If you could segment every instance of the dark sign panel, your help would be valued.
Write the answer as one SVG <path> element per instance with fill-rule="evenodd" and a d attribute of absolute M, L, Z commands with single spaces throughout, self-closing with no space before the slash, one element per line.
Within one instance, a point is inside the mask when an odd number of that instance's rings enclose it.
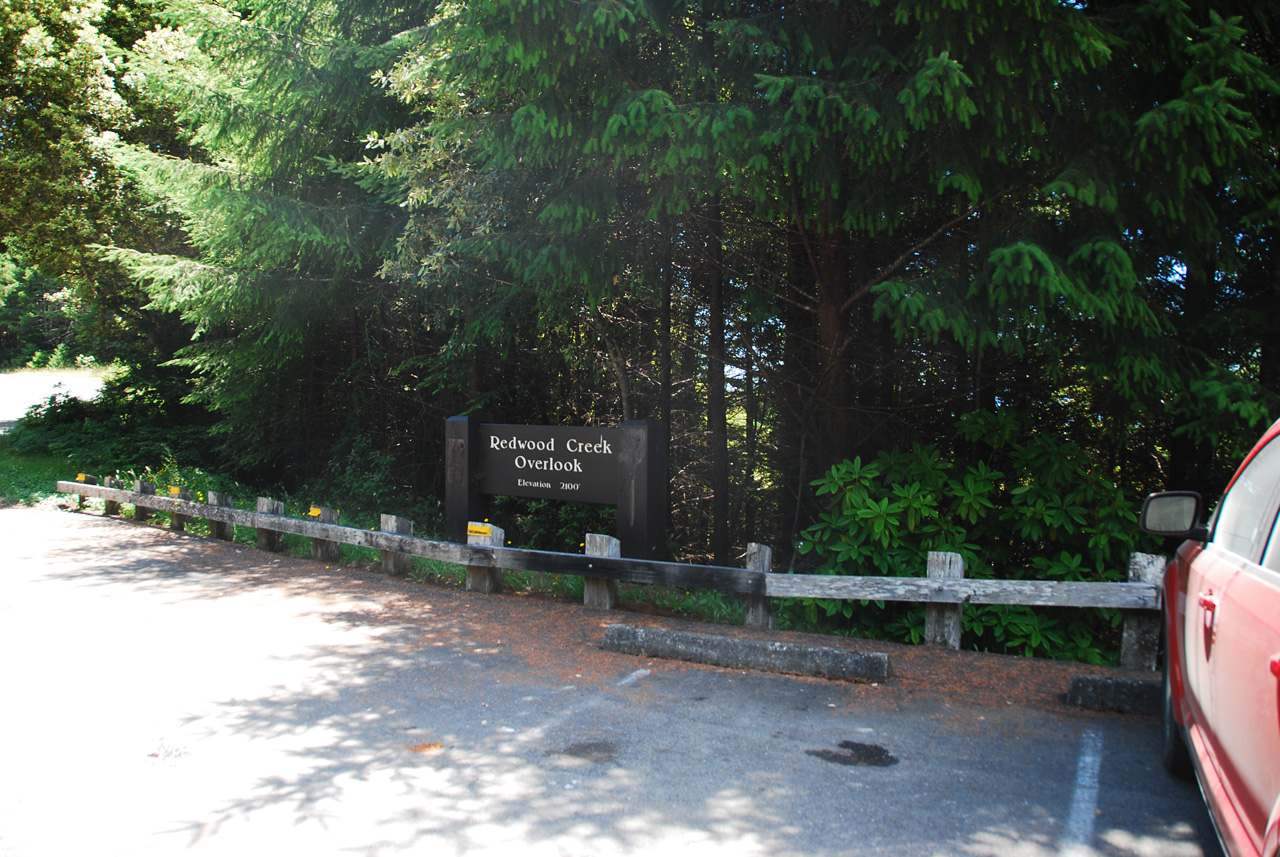
<path fill-rule="evenodd" d="M 618 428 L 563 427 L 481 424 L 479 428 L 478 470 L 481 494 L 576 501 L 614 505 L 618 503 Z"/>

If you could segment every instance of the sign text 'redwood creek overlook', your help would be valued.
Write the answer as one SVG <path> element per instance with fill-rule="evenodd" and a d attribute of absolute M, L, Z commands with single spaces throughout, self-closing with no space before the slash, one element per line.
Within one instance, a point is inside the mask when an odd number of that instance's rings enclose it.
<path fill-rule="evenodd" d="M 480 489 L 482 493 L 607 504 L 616 504 L 618 500 L 617 473 L 617 429 L 481 424 L 479 428 L 479 455 Z"/>
<path fill-rule="evenodd" d="M 486 497 L 496 495 L 612 505 L 617 509 L 617 534 L 624 557 L 659 559 L 665 557 L 668 492 L 667 461 L 668 434 L 664 423 L 654 420 L 629 420 L 616 427 L 569 427 L 486 424 L 472 416 L 456 416 L 445 420 L 446 510 L 446 539 L 466 543 L 468 523 L 486 518 Z"/>

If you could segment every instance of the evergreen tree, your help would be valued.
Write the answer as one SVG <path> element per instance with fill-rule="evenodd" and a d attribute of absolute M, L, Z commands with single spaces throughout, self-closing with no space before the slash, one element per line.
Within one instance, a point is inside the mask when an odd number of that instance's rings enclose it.
<path fill-rule="evenodd" d="M 596 423 L 659 415 L 671 421 L 676 537 L 692 553 L 723 558 L 749 538 L 786 544 L 813 516 L 810 482 L 841 460 L 926 441 L 951 458 L 995 458 L 991 438 L 955 429 L 965 413 L 994 410 L 1030 437 L 1054 437 L 1090 451 L 1092 466 L 1138 491 L 1225 451 L 1272 407 L 1275 273 L 1276 12 L 1238 2 L 1019 2 L 590 2 L 502 0 L 403 7 L 182 0 L 130 56 L 128 81 L 157 113 L 173 112 L 192 137 L 110 143 L 111 161 L 164 206 L 159 219 L 183 230 L 163 251 L 122 241 L 104 254 L 145 282 L 155 309 L 180 315 L 192 340 L 178 358 L 200 378 L 197 398 L 219 411 L 236 461 L 315 472 L 336 455 L 371 447 L 413 463 L 417 487 L 432 485 L 441 418 L 465 410 L 515 422 Z"/>
<path fill-rule="evenodd" d="M 397 176 L 421 164 L 411 197 L 429 199 L 443 140 L 469 182 L 500 181 L 510 189 L 500 214 L 457 229 L 433 257 L 486 268 L 509 283 L 504 292 L 556 314 L 648 294 L 642 222 L 662 223 L 676 243 L 711 240 L 720 249 L 689 269 L 691 283 L 715 282 L 734 234 L 773 233 L 769 278 L 740 279 L 735 292 L 761 294 L 790 344 L 768 369 L 794 392 L 774 389 L 804 455 L 778 457 L 784 490 L 799 495 L 808 478 L 846 456 L 949 435 L 957 415 L 981 407 L 1024 410 L 1038 427 L 1076 436 L 1113 467 L 1127 462 L 1135 486 L 1159 478 L 1147 450 L 1183 436 L 1220 443 L 1264 419 L 1272 400 L 1238 348 L 1200 346 L 1187 328 L 1205 329 L 1178 298 L 1208 287 L 1230 300 L 1240 280 L 1232 271 L 1242 240 L 1262 257 L 1275 194 L 1275 75 L 1264 59 L 1275 33 L 1276 13 L 1247 3 L 1209 8 L 1170 0 L 1130 4 L 1033 2 L 759 3 L 585 3 L 493 1 L 441 7 L 428 48 L 407 57 L 390 77 L 397 93 L 423 111 L 423 124 L 389 140 Z M 700 214 L 710 207 L 735 213 L 732 226 Z M 694 312 L 716 315 L 709 293 Z M 1260 341 L 1255 326 L 1230 341 Z"/>
<path fill-rule="evenodd" d="M 56 275 L 75 264 L 64 257 L 78 245 L 96 239 L 104 208 L 109 207 L 114 189 L 110 174 L 99 176 L 106 164 L 86 143 L 85 135 L 122 126 L 132 118 L 115 85 L 115 65 L 108 52 L 113 45 L 96 26 L 108 10 L 104 2 L 71 3 L 34 1 L 6 3 L 0 10 L 0 235 L 11 250 L 26 252 Z"/>
<path fill-rule="evenodd" d="M 194 397 L 219 413 L 226 452 L 241 466 L 264 466 L 263 475 L 281 475 L 284 466 L 303 476 L 323 466 L 338 442 L 357 436 L 365 419 L 374 430 L 389 431 L 386 413 L 406 385 L 392 380 L 382 343 L 390 336 L 413 335 L 416 305 L 378 275 L 393 251 L 403 217 L 395 185 L 361 179 L 357 168 L 371 134 L 397 124 L 402 107 L 369 79 L 379 67 L 390 65 L 411 43 L 429 8 L 358 4 L 252 2 L 230 5 L 198 0 L 167 6 L 164 26 L 150 33 L 130 54 L 130 79 L 159 109 L 171 109 L 193 136 L 192 152 L 181 158 L 152 147 L 115 142 L 110 155 L 183 229 L 189 245 L 161 254 L 119 246 L 102 251 L 144 283 L 156 308 L 180 314 L 192 336 L 176 359 L 199 377 Z M 390 446 L 418 430 L 402 422 L 382 436 L 380 446 Z"/>
<path fill-rule="evenodd" d="M 105 361 L 131 355 L 144 361 L 168 358 L 170 340 L 182 333 L 159 314 L 142 310 L 147 300 L 127 278 L 95 258 L 89 246 L 112 236 L 139 246 L 160 246 L 173 238 L 173 230 L 145 215 L 145 204 L 92 140 L 104 132 L 154 144 L 181 138 L 169 117 L 141 106 L 124 77 L 118 55 L 152 25 L 149 0 L 18 0 L 0 6 L 0 238 L 10 264 L 30 271 L 6 289 L 8 302 L 57 307 L 58 322 L 54 344 L 94 353 Z M 18 344 L 11 357 L 51 345 L 47 342 Z"/>

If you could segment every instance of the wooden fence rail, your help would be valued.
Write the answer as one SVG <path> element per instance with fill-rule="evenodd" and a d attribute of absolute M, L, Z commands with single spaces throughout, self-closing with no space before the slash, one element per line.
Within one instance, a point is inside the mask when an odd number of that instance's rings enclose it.
<path fill-rule="evenodd" d="M 468 545 L 426 539 L 378 530 L 369 530 L 228 507 L 75 482 L 58 481 L 57 491 L 154 509 L 271 532 L 284 533 L 417 556 L 461 565 L 564 574 L 686 587 L 714 589 L 737 594 L 765 595 L 765 574 L 737 568 L 530 550 L 517 548 Z"/>
<path fill-rule="evenodd" d="M 107 479 L 99 486 L 89 477 L 82 480 L 57 482 L 58 492 L 106 500 L 109 512 L 118 514 L 120 503 L 133 503 L 135 508 L 168 511 L 177 521 L 206 518 L 215 537 L 230 539 L 234 525 L 256 529 L 260 543 L 278 549 L 278 534 L 288 533 L 313 539 L 313 545 L 341 543 L 383 551 L 384 565 L 390 557 L 418 556 L 468 567 L 576 575 L 598 582 L 617 581 L 708 589 L 748 596 L 748 624 L 770 625 L 767 598 L 808 598 L 919 602 L 929 605 L 928 641 L 958 647 L 960 618 L 965 604 L 1119 608 L 1126 611 L 1124 666 L 1154 668 L 1155 647 L 1150 630 L 1160 619 L 1149 612 L 1161 609 L 1160 558 L 1135 553 L 1128 583 L 966 579 L 958 554 L 930 553 L 928 577 L 839 576 L 771 573 L 767 569 L 768 547 L 753 545 L 748 549 L 748 568 L 698 565 L 619 557 L 602 548 L 588 554 L 539 551 L 495 545 L 453 543 L 413 537 L 410 522 L 383 515 L 384 530 L 370 530 L 280 515 L 276 502 L 259 497 L 258 512 L 235 508 L 227 497 L 210 492 L 209 503 L 191 501 L 187 492 L 162 494 L 143 482 L 133 491 L 123 489 L 116 480 Z M 611 606 L 617 599 L 600 594 L 593 583 L 594 603 Z"/>
<path fill-rule="evenodd" d="M 1002 580 L 806 575 L 774 575 L 766 582 L 766 592 L 769 596 L 894 601 L 954 604 L 1000 604 L 1005 605 L 1086 607 L 1156 610 L 1160 608 L 1159 592 L 1155 585 L 1144 583 Z"/>

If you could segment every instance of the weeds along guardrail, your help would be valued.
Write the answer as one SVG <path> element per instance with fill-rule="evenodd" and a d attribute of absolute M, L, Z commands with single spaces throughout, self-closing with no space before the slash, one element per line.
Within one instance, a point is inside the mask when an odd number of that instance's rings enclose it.
<path fill-rule="evenodd" d="M 120 515 L 120 503 L 134 504 L 136 518 L 145 519 L 151 509 L 171 513 L 171 528 L 182 531 L 190 518 L 206 519 L 213 537 L 231 541 L 236 526 L 255 529 L 258 548 L 278 552 L 282 533 L 310 538 L 315 559 L 335 560 L 340 543 L 381 550 L 384 571 L 403 576 L 413 555 L 467 567 L 467 589 L 492 593 L 500 588 L 502 570 L 538 572 L 584 577 L 584 603 L 610 609 L 617 606 L 617 582 L 709 589 L 746 596 L 745 624 L 771 628 L 770 598 L 807 598 L 918 602 L 926 605 L 926 642 L 958 648 L 964 604 L 1117 608 L 1125 611 L 1121 666 L 1155 670 L 1160 630 L 1161 592 L 1164 558 L 1155 555 L 1133 554 L 1127 583 L 965 579 L 963 559 L 955 553 L 930 552 L 925 577 L 842 576 L 772 573 L 771 548 L 757 544 L 748 545 L 745 568 L 688 564 L 620 557 L 617 539 L 588 533 L 584 555 L 504 547 L 502 529 L 486 524 L 472 524 L 466 544 L 413 537 L 411 520 L 383 514 L 379 531 L 339 525 L 335 511 L 312 506 L 310 519 L 284 516 L 282 502 L 258 497 L 257 512 L 236 508 L 230 497 L 210 491 L 205 502 L 192 501 L 189 489 L 174 487 L 162 495 L 149 482 L 135 482 L 131 491 L 116 479 L 99 480 L 82 474 L 76 481 L 57 481 L 58 493 L 105 500 L 105 514 Z"/>

